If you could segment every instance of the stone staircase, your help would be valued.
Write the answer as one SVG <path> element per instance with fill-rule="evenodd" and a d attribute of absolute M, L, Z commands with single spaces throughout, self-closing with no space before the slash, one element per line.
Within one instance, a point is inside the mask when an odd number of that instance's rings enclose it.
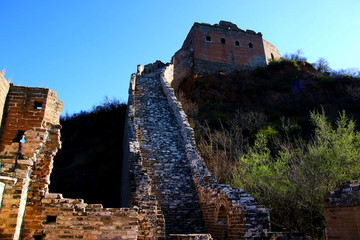
<path fill-rule="evenodd" d="M 205 233 L 205 229 L 201 209 L 192 178 L 191 171 L 185 153 L 185 147 L 181 137 L 181 133 L 173 113 L 168 104 L 167 99 L 163 92 L 160 81 L 161 68 L 153 72 L 136 76 L 136 87 L 134 96 L 136 132 L 140 143 L 140 153 L 143 160 L 142 164 L 146 169 L 152 181 L 152 188 L 160 204 L 165 219 L 166 235 L 175 234 Z"/>

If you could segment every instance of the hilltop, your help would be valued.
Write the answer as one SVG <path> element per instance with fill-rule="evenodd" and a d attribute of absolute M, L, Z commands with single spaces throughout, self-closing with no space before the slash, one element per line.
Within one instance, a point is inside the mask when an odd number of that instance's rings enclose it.
<path fill-rule="evenodd" d="M 359 119 L 359 113 L 360 107 L 358 100 L 360 97 L 360 83 L 359 79 L 344 75 L 340 76 L 330 76 L 330 73 L 323 73 L 318 71 L 310 64 L 306 62 L 286 61 L 274 61 L 265 67 L 259 67 L 253 70 L 235 71 L 228 73 L 220 72 L 216 74 L 208 75 L 193 75 L 187 78 L 180 84 L 179 89 L 187 100 L 196 104 L 199 107 L 198 120 L 205 120 L 216 123 L 219 119 L 224 122 L 232 118 L 235 109 L 239 109 L 243 112 L 247 112 L 252 111 L 264 113 L 272 124 L 279 125 L 281 117 L 285 117 L 293 121 L 305 126 L 309 115 L 309 111 L 324 109 L 327 115 L 332 116 L 337 116 L 339 111 L 344 110 L 356 119 Z"/>

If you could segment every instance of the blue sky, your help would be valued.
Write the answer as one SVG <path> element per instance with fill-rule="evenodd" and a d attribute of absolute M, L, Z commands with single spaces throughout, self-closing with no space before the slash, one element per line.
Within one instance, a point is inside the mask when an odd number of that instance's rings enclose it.
<path fill-rule="evenodd" d="M 88 110 L 103 101 L 104 97 L 117 98 L 126 102 L 130 76 L 136 69 L 137 64 L 147 64 L 158 60 L 169 62 L 173 54 L 178 50 L 194 22 L 201 22 L 214 24 L 222 20 L 231 21 L 243 30 L 250 29 L 263 34 L 263 38 L 276 46 L 282 54 L 294 52 L 298 49 L 302 49 L 309 62 L 314 62 L 320 57 L 326 58 L 333 69 L 360 67 L 360 0 L 304 0 L 300 1 L 278 0 L 226 0 L 222 1 L 198 0 L 149 1 L 141 0 L 134 1 L 112 0 L 53 0 L 49 1 L 27 0 L 0 0 L 0 70 L 5 70 L 5 77 L 16 85 L 49 88 L 56 91 L 60 100 L 64 102 L 63 114 Z"/>

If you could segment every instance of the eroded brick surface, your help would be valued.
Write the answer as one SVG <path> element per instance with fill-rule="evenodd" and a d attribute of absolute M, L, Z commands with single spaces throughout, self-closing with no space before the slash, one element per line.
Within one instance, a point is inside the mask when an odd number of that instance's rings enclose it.
<path fill-rule="evenodd" d="M 326 235 L 328 239 L 360 239 L 360 182 L 347 182 L 342 184 L 340 188 L 328 194 L 325 200 L 324 209 L 324 214 L 326 222 Z"/>
<path fill-rule="evenodd" d="M 49 193 L 50 175 L 53 165 L 53 158 L 61 146 L 59 118 L 63 103 L 58 100 L 55 92 L 49 89 L 20 87 L 11 85 L 6 96 L 6 103 L 3 110 L 0 114 L 3 118 L 2 131 L 0 137 L 0 195 L 1 199 L 0 222 L 0 239 L 137 239 L 141 220 L 147 222 L 147 218 L 140 213 L 138 208 L 104 209 L 100 204 L 87 204 L 81 199 L 73 199 L 63 198 L 62 194 Z"/>

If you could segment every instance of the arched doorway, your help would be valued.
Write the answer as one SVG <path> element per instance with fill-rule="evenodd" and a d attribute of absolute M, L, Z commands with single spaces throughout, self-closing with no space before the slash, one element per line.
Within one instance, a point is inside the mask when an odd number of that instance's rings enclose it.
<path fill-rule="evenodd" d="M 218 215 L 218 220 L 217 224 L 218 228 L 218 238 L 219 240 L 228 239 L 228 228 L 227 217 L 227 213 L 226 208 L 222 205 L 219 210 Z"/>

